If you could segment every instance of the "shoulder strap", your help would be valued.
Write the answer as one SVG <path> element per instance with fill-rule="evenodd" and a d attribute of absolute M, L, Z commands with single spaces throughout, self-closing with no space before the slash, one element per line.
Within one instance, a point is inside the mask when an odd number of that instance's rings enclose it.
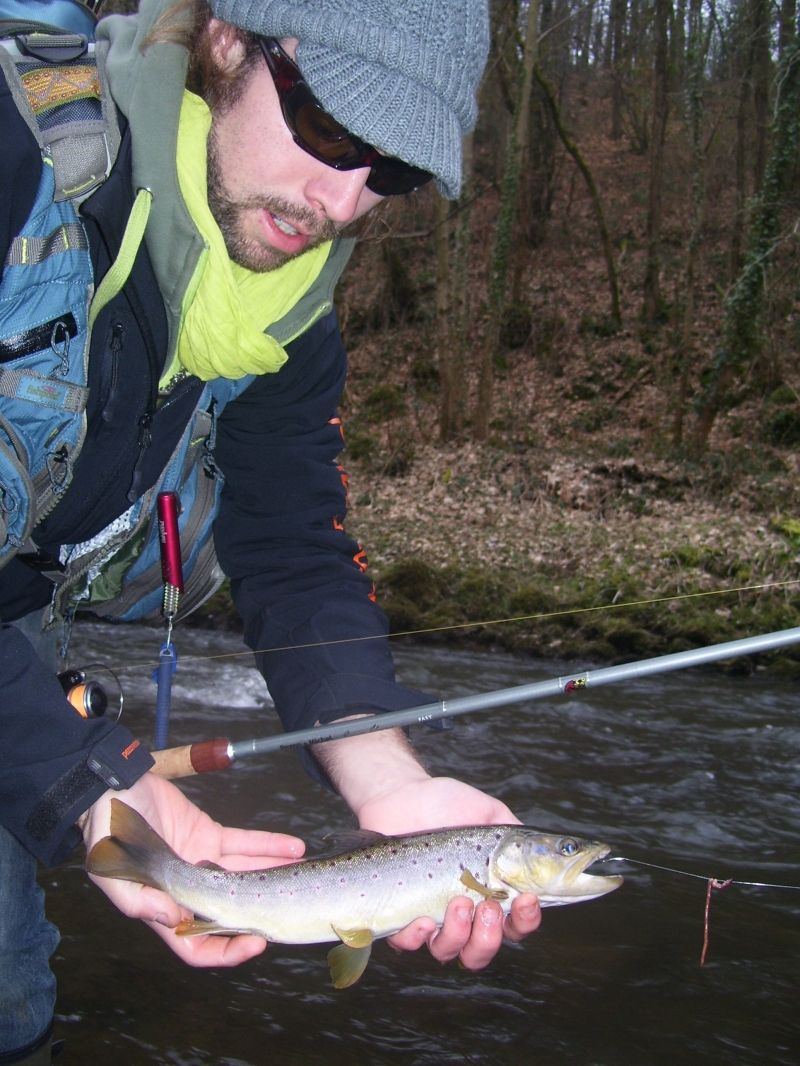
<path fill-rule="evenodd" d="M 31 33 L 0 41 L 0 63 L 16 105 L 44 153 L 52 159 L 56 187 L 55 201 L 71 200 L 77 205 L 89 196 L 108 176 L 119 148 L 120 136 L 116 110 L 107 85 L 104 63 L 108 48 L 108 42 L 93 43 L 76 34 Z"/>

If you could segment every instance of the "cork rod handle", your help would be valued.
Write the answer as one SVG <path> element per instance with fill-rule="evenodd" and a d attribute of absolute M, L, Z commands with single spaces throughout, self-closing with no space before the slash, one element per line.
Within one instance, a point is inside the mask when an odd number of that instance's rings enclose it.
<path fill-rule="evenodd" d="M 226 737 L 189 745 L 156 751 L 151 753 L 155 763 L 153 772 L 166 779 L 174 779 L 230 767 L 234 760 L 229 754 L 229 741 Z"/>

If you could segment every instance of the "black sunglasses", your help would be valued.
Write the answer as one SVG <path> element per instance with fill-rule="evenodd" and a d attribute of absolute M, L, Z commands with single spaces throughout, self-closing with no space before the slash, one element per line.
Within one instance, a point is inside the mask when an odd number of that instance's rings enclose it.
<path fill-rule="evenodd" d="M 274 38 L 259 38 L 259 43 L 274 82 L 281 106 L 284 119 L 297 145 L 313 157 L 338 170 L 350 170 L 369 167 L 370 173 L 366 183 L 367 188 L 381 196 L 401 195 L 416 190 L 432 179 L 432 174 L 394 157 L 381 155 L 377 150 L 349 132 L 324 110 L 304 80 L 299 69 Z"/>

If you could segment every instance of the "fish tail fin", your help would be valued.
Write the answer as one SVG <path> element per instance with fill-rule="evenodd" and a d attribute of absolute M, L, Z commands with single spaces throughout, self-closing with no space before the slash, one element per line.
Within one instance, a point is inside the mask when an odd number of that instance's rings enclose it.
<path fill-rule="evenodd" d="M 158 889 L 163 889 L 163 882 L 158 875 L 165 859 L 174 857 L 174 853 L 165 842 L 136 811 L 120 800 L 111 799 L 111 835 L 102 839 L 95 844 L 87 857 L 86 871 L 98 876 L 132 881 Z"/>

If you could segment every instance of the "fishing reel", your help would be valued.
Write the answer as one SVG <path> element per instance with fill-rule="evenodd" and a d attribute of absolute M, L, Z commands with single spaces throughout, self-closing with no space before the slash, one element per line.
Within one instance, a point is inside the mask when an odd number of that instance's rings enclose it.
<path fill-rule="evenodd" d="M 110 676 L 116 689 L 114 700 L 117 705 L 115 722 L 120 720 L 124 698 L 121 685 L 117 676 L 111 669 L 101 664 L 93 664 L 83 669 L 72 668 L 61 672 L 56 675 L 68 701 L 77 713 L 87 720 L 105 717 L 110 707 L 109 695 L 102 683 L 94 677 L 90 676 L 90 672 L 105 672 Z"/>

